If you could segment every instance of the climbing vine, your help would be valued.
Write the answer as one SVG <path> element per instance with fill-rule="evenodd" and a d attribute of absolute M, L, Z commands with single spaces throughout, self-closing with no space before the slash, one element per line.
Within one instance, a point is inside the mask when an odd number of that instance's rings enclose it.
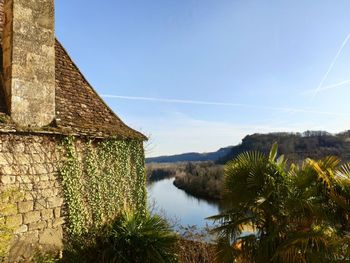
<path fill-rule="evenodd" d="M 73 235 L 80 235 L 87 232 L 89 229 L 98 227 L 107 222 L 114 219 L 120 212 L 126 209 L 142 214 L 146 213 L 146 185 L 145 180 L 144 157 L 142 142 L 134 140 L 117 140 L 113 139 L 96 142 L 91 141 L 87 143 L 79 141 L 72 137 L 65 137 L 62 144 L 65 157 L 61 169 L 62 181 L 68 215 L 67 225 L 69 233 Z"/>

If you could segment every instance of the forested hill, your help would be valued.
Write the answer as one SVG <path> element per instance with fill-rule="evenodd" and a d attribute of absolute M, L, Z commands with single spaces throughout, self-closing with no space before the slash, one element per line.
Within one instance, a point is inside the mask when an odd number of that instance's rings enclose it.
<path fill-rule="evenodd" d="M 210 161 L 216 161 L 226 156 L 231 153 L 233 147 L 232 146 L 230 147 L 222 148 L 215 152 L 207 153 L 188 153 L 170 156 L 164 156 L 151 158 L 147 158 L 146 161 L 148 163 L 166 163 L 185 162 L 189 162 Z"/>
<path fill-rule="evenodd" d="M 188 153 L 179 155 L 149 158 L 148 157 L 147 162 L 164 163 L 202 161 L 213 161 L 221 164 L 225 163 L 244 151 L 258 150 L 263 152 L 268 153 L 273 143 L 276 142 L 279 144 L 279 153 L 285 154 L 288 160 L 297 162 L 306 158 L 309 157 L 317 159 L 330 155 L 334 155 L 339 157 L 343 160 L 350 161 L 350 131 L 337 134 L 332 134 L 322 131 L 308 131 L 303 133 L 283 133 L 255 134 L 246 136 L 239 145 L 231 147 L 223 148 L 216 152 L 203 154 L 197 153 Z"/>
<path fill-rule="evenodd" d="M 303 133 L 281 133 L 259 134 L 248 135 L 243 139 L 241 144 L 234 147 L 231 150 L 227 155 L 216 160 L 217 163 L 225 163 L 244 151 L 258 150 L 263 152 L 268 153 L 273 143 L 277 142 L 279 146 L 279 153 L 285 155 L 289 161 L 297 162 L 309 157 L 316 159 L 322 158 L 326 156 L 333 155 L 339 157 L 345 161 L 350 161 L 350 131 L 337 134 L 332 134 L 322 131 L 308 131 Z"/>

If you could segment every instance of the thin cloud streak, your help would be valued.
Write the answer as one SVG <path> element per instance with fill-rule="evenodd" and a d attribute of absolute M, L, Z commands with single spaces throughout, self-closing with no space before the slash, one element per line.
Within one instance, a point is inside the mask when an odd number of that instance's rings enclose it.
<path fill-rule="evenodd" d="M 322 111 L 311 109 L 294 108 L 288 107 L 277 107 L 263 106 L 259 106 L 248 104 L 237 103 L 217 102 L 208 101 L 192 100 L 173 99 L 163 98 L 147 97 L 125 96 L 113 95 L 107 94 L 103 94 L 102 97 L 105 98 L 118 99 L 129 100 L 133 100 L 153 102 L 170 103 L 182 104 L 201 105 L 222 106 L 237 107 L 253 109 L 262 110 L 267 110 L 283 112 L 292 113 L 306 113 L 324 115 L 343 117 L 350 117 L 350 114 L 343 114 L 335 112 Z"/>
<path fill-rule="evenodd" d="M 343 81 L 338 83 L 326 86 L 319 89 L 318 92 L 332 89 L 342 86 L 346 84 L 350 83 L 350 79 Z"/>
<path fill-rule="evenodd" d="M 341 82 L 333 84 L 323 87 L 318 90 L 318 92 L 329 90 L 343 86 L 350 83 L 350 79 L 346 80 L 345 80 Z M 309 89 L 311 90 L 307 90 L 301 93 L 306 95 L 309 94 L 314 94 L 316 91 L 316 89 Z"/>
<path fill-rule="evenodd" d="M 329 75 L 336 63 L 343 50 L 347 44 L 350 38 L 350 34 L 349 33 L 343 42 L 337 53 L 334 58 L 327 71 L 323 77 L 317 88 L 314 93 L 313 97 L 317 96 L 318 93 L 322 90 L 324 83 L 328 77 Z"/>

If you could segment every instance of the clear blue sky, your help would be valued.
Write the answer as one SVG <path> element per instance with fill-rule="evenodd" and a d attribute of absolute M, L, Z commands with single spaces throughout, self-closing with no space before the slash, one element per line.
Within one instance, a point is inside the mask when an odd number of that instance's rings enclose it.
<path fill-rule="evenodd" d="M 204 152 L 239 143 L 246 134 L 282 131 L 325 130 L 333 132 L 350 129 L 350 42 L 347 37 L 350 33 L 350 0 L 149 0 L 102 0 L 98 1 L 74 0 L 56 0 L 56 34 L 89 81 L 110 106 L 126 123 L 150 136 L 151 140 L 147 147 L 147 156 L 153 156 L 194 151 Z"/>

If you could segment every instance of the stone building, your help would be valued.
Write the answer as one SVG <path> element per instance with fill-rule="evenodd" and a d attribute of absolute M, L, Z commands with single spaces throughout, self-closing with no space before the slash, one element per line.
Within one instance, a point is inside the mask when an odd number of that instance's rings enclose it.
<path fill-rule="evenodd" d="M 105 142 L 113 142 L 113 148 L 124 153 L 118 167 L 126 163 L 127 169 L 113 170 L 122 173 L 115 177 L 111 177 L 116 183 L 107 185 L 104 172 L 97 173 L 92 169 L 94 174 L 105 180 L 104 189 L 111 195 L 116 192 L 121 193 L 114 198 L 126 198 L 120 202 L 119 206 L 131 206 L 138 210 L 138 205 L 128 203 L 144 202 L 144 192 L 143 153 L 142 142 L 146 139 L 144 135 L 130 128 L 121 121 L 97 94 L 81 73 L 59 41 L 55 38 L 54 21 L 54 0 L 0 0 L 0 30 L 2 62 L 0 81 L 0 189 L 18 189 L 22 193 L 18 199 L 8 201 L 13 203 L 13 208 L 0 215 L 0 219 L 4 220 L 14 231 L 10 253 L 10 262 L 30 257 L 36 248 L 61 249 L 69 218 L 73 216 L 73 203 L 69 199 L 70 190 L 78 194 L 84 186 L 86 169 L 84 162 L 89 146 L 95 154 L 102 154 L 99 150 Z M 64 182 L 70 186 L 69 170 L 71 163 L 66 164 L 66 178 L 62 178 L 61 170 L 67 158 L 67 150 L 61 143 L 68 138 L 71 143 L 71 148 L 76 156 L 75 163 L 80 170 L 79 175 L 84 179 L 81 186 L 65 191 Z M 94 211 L 83 199 L 87 197 L 81 196 L 80 209 L 85 211 L 84 221 L 94 225 Z M 115 158 L 114 154 L 101 158 L 104 166 Z M 106 199 L 96 188 L 92 193 Z M 72 220 L 72 231 L 78 231 L 76 226 Z M 142 195 L 137 201 L 135 196 L 142 191 Z M 101 217 L 106 216 L 103 211 Z"/>

